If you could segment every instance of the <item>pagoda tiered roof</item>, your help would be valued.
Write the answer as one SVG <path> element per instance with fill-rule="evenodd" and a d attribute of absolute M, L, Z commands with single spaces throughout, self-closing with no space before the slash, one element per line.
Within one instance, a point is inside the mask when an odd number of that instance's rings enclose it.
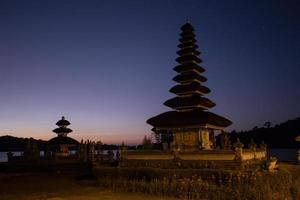
<path fill-rule="evenodd" d="M 194 82 L 194 81 L 188 84 L 180 84 L 175 86 L 170 89 L 170 92 L 179 95 L 192 94 L 196 93 L 204 95 L 209 93 L 210 91 L 210 89 L 202 85 L 198 82 Z"/>
<path fill-rule="evenodd" d="M 179 83 L 184 83 L 193 81 L 206 82 L 207 80 L 208 79 L 198 73 L 194 71 L 190 71 L 188 72 L 176 75 L 173 79 L 175 81 Z"/>
<path fill-rule="evenodd" d="M 191 72 L 189 71 L 194 71 L 198 73 L 202 73 L 206 70 L 205 69 L 199 66 L 195 63 L 190 62 L 190 63 L 181 64 L 174 67 L 173 70 L 179 73 L 187 72 L 187 71 Z"/>
<path fill-rule="evenodd" d="M 61 127 L 54 129 L 53 132 L 58 133 L 70 133 L 73 131 L 71 129 L 64 127 Z"/>
<path fill-rule="evenodd" d="M 186 109 L 197 107 L 199 107 L 203 109 L 206 109 L 214 107 L 216 104 L 210 100 L 204 97 L 197 95 L 199 94 L 195 94 L 187 97 L 182 97 L 178 96 L 168 100 L 163 104 L 174 109 L 179 109 L 177 110 Z"/>
<path fill-rule="evenodd" d="M 195 38 L 194 29 L 191 24 L 187 23 L 181 27 L 182 33 L 180 34 L 181 38 L 179 40 L 180 44 L 177 46 L 180 48 L 177 52 L 179 57 L 176 60 L 178 65 L 173 68 L 178 74 L 172 79 L 179 84 L 177 84 L 168 91 L 177 95 L 177 96 L 170 99 L 163 104 L 175 110 L 173 111 L 165 112 L 146 121 L 155 128 L 161 127 L 168 128 L 193 127 L 205 127 L 210 126 L 222 128 L 229 126 L 232 122 L 225 118 L 207 111 L 205 111 L 217 105 L 209 99 L 202 96 L 210 93 L 210 89 L 202 84 L 207 81 L 206 77 L 201 74 L 206 70 L 198 64 L 202 63 L 202 61 L 198 56 L 201 54 L 198 50 L 197 40 Z"/>
<path fill-rule="evenodd" d="M 182 50 L 177 51 L 177 54 L 182 56 L 183 55 L 190 53 L 196 55 L 200 55 L 200 52 L 196 50 L 196 49 L 192 47 L 187 47 L 189 48 L 180 49 Z"/>
<path fill-rule="evenodd" d="M 63 126 L 67 126 L 71 124 L 68 120 L 67 121 L 63 115 L 62 119 L 57 122 L 56 125 L 60 127 Z"/>
<path fill-rule="evenodd" d="M 63 115 L 62 119 L 57 122 L 56 125 L 60 127 L 54 129 L 53 132 L 58 134 L 58 136 L 66 136 L 67 134 L 72 132 L 73 131 L 69 128 L 66 127 L 69 126 L 71 124 L 68 120 L 67 121 Z"/>
<path fill-rule="evenodd" d="M 74 139 L 67 136 L 67 134 L 71 133 L 73 131 L 69 128 L 67 128 L 71 123 L 63 117 L 55 124 L 59 127 L 53 130 L 53 132 L 57 134 L 57 136 L 49 140 L 47 143 L 51 151 L 59 151 L 62 145 L 70 147 L 71 146 L 73 147 L 78 146 L 79 142 Z"/>
<path fill-rule="evenodd" d="M 200 63 L 203 61 L 197 57 L 197 55 L 192 54 L 192 51 L 190 54 L 186 54 L 181 56 L 176 59 L 177 62 L 181 64 L 184 64 L 188 62 L 199 63 Z"/>
<path fill-rule="evenodd" d="M 168 111 L 148 120 L 147 123 L 148 123 L 153 126 L 157 129 L 169 129 L 200 128 L 200 127 L 205 128 L 210 128 L 225 127 L 230 126 L 232 122 L 223 117 L 220 116 L 210 112 L 205 112 L 201 109 L 195 109 L 191 111 L 182 112 L 174 111 Z"/>
<path fill-rule="evenodd" d="M 66 145 L 64 144 L 73 145 L 78 145 L 79 143 L 78 141 L 72 138 L 66 136 L 64 137 L 55 137 L 51 139 L 46 143 L 49 145 L 58 145 L 62 144 Z"/>

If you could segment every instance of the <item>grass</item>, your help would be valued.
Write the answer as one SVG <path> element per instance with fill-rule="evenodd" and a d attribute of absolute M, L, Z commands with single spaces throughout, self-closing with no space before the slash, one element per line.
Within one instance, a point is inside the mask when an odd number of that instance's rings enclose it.
<path fill-rule="evenodd" d="M 92 180 L 84 180 L 78 181 L 78 172 L 71 172 L 67 170 L 63 172 L 35 173 L 0 173 L 0 200 L 77 200 L 130 200 L 176 200 L 174 198 L 154 196 L 138 193 L 129 193 L 108 189 L 101 188 Z M 293 187 L 291 191 L 294 200 L 300 199 L 300 165 L 293 165 L 289 163 L 279 163 L 280 169 L 289 171 L 293 177 Z M 261 189 L 264 184 L 257 184 L 257 187 L 250 188 L 244 187 L 238 188 L 240 192 L 235 195 L 240 197 L 235 199 L 245 199 L 243 194 L 254 194 L 253 199 L 258 199 L 257 192 L 256 190 Z M 221 187 L 217 185 L 211 185 L 217 187 L 212 190 L 215 194 L 214 196 L 219 198 L 210 198 L 213 199 L 226 199 L 224 194 L 231 194 L 231 190 L 227 192 L 227 189 L 235 189 L 228 187 Z M 273 187 L 282 186 L 278 180 L 282 180 L 280 178 L 277 180 L 271 181 Z M 282 193 L 287 191 L 279 188 Z M 264 178 L 262 183 L 268 183 Z M 270 174 L 270 181 L 274 178 Z M 278 194 L 278 198 L 283 195 Z"/>
<path fill-rule="evenodd" d="M 75 181 L 74 174 L 70 173 L 64 173 L 38 174 L 28 173 L 26 174 L 0 174 L 0 200 L 101 200 L 164 200 L 162 199 L 171 200 L 175 200 L 171 198 L 154 197 L 147 195 L 142 194 L 130 193 L 118 193 L 108 190 L 100 189 L 94 186 L 92 182 Z"/>
<path fill-rule="evenodd" d="M 284 169 L 290 172 L 292 176 L 293 181 L 291 191 L 293 198 L 293 199 L 298 200 L 300 199 L 300 165 L 296 165 L 291 163 L 285 162 L 280 162 L 279 165 L 280 168 L 283 169 Z"/>
<path fill-rule="evenodd" d="M 300 179 L 300 165 L 292 164 L 294 163 L 284 162 L 280 162 L 279 164 L 279 168 L 282 168 L 288 170 L 292 175 L 295 179 Z"/>
<path fill-rule="evenodd" d="M 26 196 L 12 195 L 6 195 L 0 196 L 0 200 L 171 200 L 171 198 L 160 197 L 156 197 L 145 195 L 138 194 L 120 193 L 116 193 L 109 191 L 93 191 L 93 192 L 87 194 L 71 195 L 73 194 L 65 195 L 50 195 L 50 196 L 46 194 L 31 194 Z"/>

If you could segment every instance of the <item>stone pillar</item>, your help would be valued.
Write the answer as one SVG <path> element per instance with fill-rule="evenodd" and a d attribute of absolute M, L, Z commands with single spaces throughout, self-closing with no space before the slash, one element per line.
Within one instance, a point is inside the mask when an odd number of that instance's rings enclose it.
<path fill-rule="evenodd" d="M 89 152 L 89 160 L 93 162 L 95 161 L 95 143 L 94 142 L 90 142 L 90 143 L 89 147 L 90 145 Z"/>
<path fill-rule="evenodd" d="M 86 162 L 88 161 L 88 146 L 87 142 L 85 142 L 83 148 L 84 148 L 83 151 L 84 152 L 83 155 L 83 161 Z"/>
<path fill-rule="evenodd" d="M 7 153 L 8 162 L 10 162 L 12 160 L 13 154 L 11 151 Z"/>
<path fill-rule="evenodd" d="M 200 133 L 201 135 L 201 143 L 202 149 L 206 150 L 210 150 L 212 145 L 211 141 L 210 140 L 210 134 L 209 130 L 206 129 L 202 129 Z"/>

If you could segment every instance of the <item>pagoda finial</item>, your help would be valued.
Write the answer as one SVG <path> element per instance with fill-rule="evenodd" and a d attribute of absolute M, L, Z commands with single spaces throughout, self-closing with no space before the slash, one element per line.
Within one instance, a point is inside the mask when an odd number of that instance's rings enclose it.
<path fill-rule="evenodd" d="M 66 117 L 62 116 L 62 120 L 65 120 L 65 118 Z"/>
<path fill-rule="evenodd" d="M 187 16 L 186 20 L 186 24 L 190 24 L 191 21 Z"/>
<path fill-rule="evenodd" d="M 186 22 L 183 26 L 182 24 L 181 30 L 184 32 L 181 34 L 186 34 L 194 31 L 194 29 L 192 25 L 188 22 Z"/>

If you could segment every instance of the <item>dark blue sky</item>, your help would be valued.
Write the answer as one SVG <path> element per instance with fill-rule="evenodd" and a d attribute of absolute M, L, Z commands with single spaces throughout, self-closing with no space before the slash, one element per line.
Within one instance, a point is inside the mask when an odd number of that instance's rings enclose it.
<path fill-rule="evenodd" d="M 0 135 L 7 134 L 48 139 L 55 135 L 50 131 L 55 128 L 56 121 L 63 115 L 71 121 L 74 132 L 69 135 L 78 139 L 89 138 L 106 142 L 125 142 L 130 143 L 139 142 L 144 135 L 150 134 L 150 128 L 144 120 L 169 109 L 162 103 L 173 95 L 167 91 L 176 83 L 171 80 L 176 73 L 171 69 L 176 65 L 175 59 L 180 30 L 180 26 L 188 20 L 195 28 L 203 66 L 206 70 L 205 75 L 208 79 L 205 85 L 213 91 L 207 96 L 218 105 L 211 111 L 231 119 L 234 123 L 228 130 L 235 129 L 239 130 L 252 128 L 257 125 L 261 127 L 266 120 L 276 123 L 300 116 L 300 5 L 299 1 L 283 0 L 265 1 L 261 0 L 237 1 L 204 1 L 196 0 L 178 1 L 172 0 L 100 1 L 50 0 L 23 1 L 1 0 L 0 8 Z"/>

